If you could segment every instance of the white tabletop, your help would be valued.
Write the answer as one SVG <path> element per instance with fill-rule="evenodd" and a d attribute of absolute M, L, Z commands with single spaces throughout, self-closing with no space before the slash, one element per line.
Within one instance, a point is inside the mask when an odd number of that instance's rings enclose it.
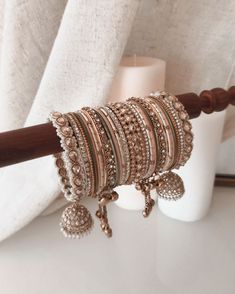
<path fill-rule="evenodd" d="M 64 239 L 58 228 L 58 222 L 61 211 L 46 217 L 39 217 L 32 223 L 9 239 L 0 244 L 0 293 L 9 294 L 58 294 L 62 293 L 71 294 L 75 293 L 88 294 L 110 294 L 123 293 L 148 294 L 152 293 L 167 294 L 173 293 L 186 294 L 202 294 L 234 293 L 235 287 L 235 189 L 229 188 L 215 188 L 212 208 L 208 216 L 202 220 L 194 223 L 185 223 L 173 220 L 165 216 L 155 209 L 149 219 L 144 219 L 139 212 L 125 211 L 112 204 L 109 210 L 110 223 L 113 227 L 114 235 L 112 239 L 108 239 L 100 232 L 97 221 L 92 234 L 81 240 Z M 94 210 L 93 203 L 88 204 Z"/>

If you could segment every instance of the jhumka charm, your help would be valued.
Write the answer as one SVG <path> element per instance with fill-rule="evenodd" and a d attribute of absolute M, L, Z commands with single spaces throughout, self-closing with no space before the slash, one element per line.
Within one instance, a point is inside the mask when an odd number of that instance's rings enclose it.
<path fill-rule="evenodd" d="M 69 206 L 64 210 L 62 215 L 60 224 L 61 228 L 61 230 L 64 234 L 66 237 L 75 238 L 79 238 L 83 236 L 88 234 L 91 230 L 93 225 L 93 221 L 91 215 L 87 209 L 87 208 L 80 204 L 76 202 Z"/>
<path fill-rule="evenodd" d="M 183 182 L 179 175 L 171 171 L 164 173 L 160 176 L 158 183 L 158 187 L 157 185 L 156 189 L 158 196 L 158 197 L 167 200 L 176 200 L 180 199 L 183 195 L 185 191 Z"/>

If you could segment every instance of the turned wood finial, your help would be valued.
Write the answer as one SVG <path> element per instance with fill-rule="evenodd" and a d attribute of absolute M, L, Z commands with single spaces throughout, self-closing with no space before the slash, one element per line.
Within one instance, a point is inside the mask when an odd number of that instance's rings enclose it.
<path fill-rule="evenodd" d="M 199 97 L 201 106 L 201 110 L 205 113 L 209 114 L 215 111 L 216 112 L 226 109 L 229 104 L 235 105 L 235 86 L 233 86 L 227 91 L 221 88 L 215 88 L 211 90 L 205 90 L 200 93 Z"/>

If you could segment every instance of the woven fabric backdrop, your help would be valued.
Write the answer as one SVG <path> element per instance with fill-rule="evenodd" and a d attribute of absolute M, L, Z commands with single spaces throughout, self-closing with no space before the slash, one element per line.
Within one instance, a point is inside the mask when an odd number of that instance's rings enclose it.
<path fill-rule="evenodd" d="M 235 83 L 234 63 L 235 59 L 235 20 L 234 16 L 235 4 L 232 0 L 221 1 L 211 0 L 188 1 L 154 0 L 143 1 L 131 0 L 74 1 L 40 0 L 0 0 L 0 132 L 34 124 L 45 122 L 51 110 L 72 111 L 86 105 L 104 104 L 108 98 L 109 89 L 123 53 L 153 56 L 166 60 L 167 64 L 166 89 L 176 94 L 191 91 L 197 92 L 219 86 L 226 87 Z M 54 163 L 51 156 L 0 169 L 1 200 L 0 205 L 0 240 L 4 239 L 24 226 L 41 213 L 56 199 L 60 193 Z M 234 113 L 230 111 L 226 123 L 225 138 L 230 138 L 235 134 L 234 121 Z"/>

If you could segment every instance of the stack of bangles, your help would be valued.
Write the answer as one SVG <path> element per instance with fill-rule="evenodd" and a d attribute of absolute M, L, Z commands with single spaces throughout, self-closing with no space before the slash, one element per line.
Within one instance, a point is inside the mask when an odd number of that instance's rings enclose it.
<path fill-rule="evenodd" d="M 65 236 L 78 238 L 88 233 L 93 226 L 93 219 L 86 207 L 80 204 L 80 200 L 86 196 L 96 198 L 98 203 L 98 208 L 96 215 L 100 221 L 101 230 L 109 237 L 113 235 L 109 224 L 107 214 L 107 204 L 118 199 L 118 194 L 113 189 L 120 185 L 128 185 L 135 184 L 135 188 L 141 191 L 145 200 L 145 205 L 143 209 L 143 216 L 147 217 L 150 213 L 155 202 L 151 197 L 150 191 L 154 189 L 159 197 L 168 200 L 176 200 L 182 197 L 184 193 L 184 187 L 182 179 L 172 170 L 184 165 L 191 156 L 193 136 L 188 115 L 183 106 L 175 96 L 164 91 L 158 91 L 143 98 L 130 98 L 125 102 L 110 103 L 102 107 L 84 107 L 78 111 L 64 114 L 57 112 L 51 112 L 49 119 L 55 128 L 63 149 L 61 153 L 54 154 L 60 180 L 61 188 L 65 197 L 70 204 L 63 212 L 60 223 L 61 229 Z"/>

